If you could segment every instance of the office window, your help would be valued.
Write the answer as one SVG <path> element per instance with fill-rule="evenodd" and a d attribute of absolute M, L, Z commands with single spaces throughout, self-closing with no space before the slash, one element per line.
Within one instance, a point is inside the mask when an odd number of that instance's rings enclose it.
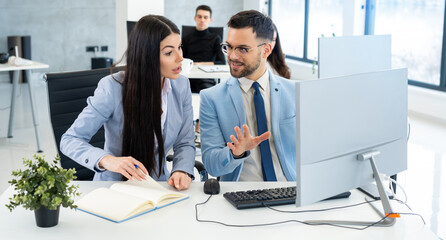
<path fill-rule="evenodd" d="M 304 46 L 304 26 L 305 4 L 305 0 L 282 0 L 278 1 L 272 1 L 272 5 L 270 15 L 272 18 L 278 29 L 279 34 L 283 50 L 286 55 L 294 56 L 299 58 L 303 58 Z"/>
<path fill-rule="evenodd" d="M 343 0 L 333 0 L 329 1 L 323 0 L 309 0 L 309 9 L 308 32 L 308 59 L 313 60 L 317 59 L 318 53 L 318 38 L 323 36 L 325 37 L 338 36 L 342 36 L 343 4 Z"/>
<path fill-rule="evenodd" d="M 408 67 L 409 79 L 431 85 L 440 86 L 441 59 L 443 42 L 443 30 L 445 7 L 445 0 L 376 0 L 375 28 L 374 34 L 392 34 L 392 67 L 396 68 L 401 67 Z"/>
<path fill-rule="evenodd" d="M 343 0 L 334 0 L 330 1 L 322 0 L 270 0 L 270 15 L 277 26 L 280 34 L 280 38 L 282 42 L 283 49 L 287 57 L 307 62 L 312 62 L 317 59 L 318 52 L 318 38 L 323 36 L 327 37 L 335 35 L 338 36 L 342 35 L 342 22 Z M 307 17 L 305 14 L 307 9 Z"/>

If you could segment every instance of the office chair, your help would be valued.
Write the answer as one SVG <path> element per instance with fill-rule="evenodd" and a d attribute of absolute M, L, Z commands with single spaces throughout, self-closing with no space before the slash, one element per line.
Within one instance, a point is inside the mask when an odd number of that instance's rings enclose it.
<path fill-rule="evenodd" d="M 183 25 L 181 30 L 182 38 L 183 38 L 188 35 L 194 32 L 196 28 L 195 26 L 187 26 Z M 210 27 L 208 28 L 211 33 L 214 33 L 220 36 L 223 41 L 223 32 L 224 28 L 222 27 Z"/>
<path fill-rule="evenodd" d="M 54 135 L 58 151 L 61 158 L 61 164 L 63 168 L 75 168 L 76 172 L 77 180 L 93 180 L 94 172 L 89 169 L 82 166 L 61 153 L 60 148 L 60 141 L 62 136 L 74 122 L 77 117 L 87 105 L 86 101 L 88 97 L 93 95 L 98 83 L 100 79 L 110 74 L 110 68 L 99 69 L 82 71 L 57 73 L 50 73 L 46 74 L 46 79 L 48 87 L 48 93 L 50 112 L 50 116 Z M 105 139 L 103 126 L 91 139 L 90 144 L 96 147 L 103 148 Z"/>
<path fill-rule="evenodd" d="M 87 105 L 86 101 L 88 97 L 93 95 L 99 81 L 104 77 L 110 74 L 110 68 L 98 69 L 72 72 L 52 73 L 46 74 L 45 78 L 48 85 L 48 93 L 50 112 L 50 117 L 58 151 L 61 158 L 61 164 L 63 168 L 75 168 L 76 172 L 77 180 L 93 180 L 94 172 L 89 169 L 84 167 L 60 152 L 60 141 L 62 136 L 70 127 L 81 112 Z M 103 149 L 105 140 L 104 129 L 102 126 L 90 141 L 90 145 Z M 207 180 L 207 172 L 201 162 L 195 161 L 195 167 L 200 174 L 201 181 Z M 123 70 L 123 67 L 116 67 L 113 72 Z M 173 155 L 166 159 L 172 161 Z"/>

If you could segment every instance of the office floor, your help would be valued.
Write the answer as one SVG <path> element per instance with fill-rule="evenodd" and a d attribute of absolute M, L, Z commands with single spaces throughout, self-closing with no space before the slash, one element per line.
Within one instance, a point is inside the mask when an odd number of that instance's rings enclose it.
<path fill-rule="evenodd" d="M 398 181 L 404 188 L 408 196 L 408 204 L 417 213 L 422 215 L 430 229 L 441 238 L 446 239 L 446 228 L 439 227 L 446 225 L 446 175 L 446 124 L 441 124 L 418 117 L 410 115 L 411 131 L 408 147 L 408 170 L 398 175 Z M 6 138 L 8 128 L 11 94 L 11 84 L 2 82 L 0 86 L 0 159 L 1 163 L 0 174 L 0 194 L 8 187 L 7 181 L 11 179 L 11 170 L 21 168 L 21 160 L 24 156 L 30 159 L 37 149 L 32 120 L 27 84 L 21 84 L 17 98 L 17 107 L 14 126 L 13 138 Z M 49 119 L 47 101 L 46 83 L 40 79 L 35 85 L 36 97 L 42 142 L 43 153 L 48 159 L 52 159 L 57 152 Z M 402 217 L 415 217 L 405 215 Z M 404 197 L 399 195 L 400 200 Z M 400 195 L 403 191 L 398 191 Z"/>

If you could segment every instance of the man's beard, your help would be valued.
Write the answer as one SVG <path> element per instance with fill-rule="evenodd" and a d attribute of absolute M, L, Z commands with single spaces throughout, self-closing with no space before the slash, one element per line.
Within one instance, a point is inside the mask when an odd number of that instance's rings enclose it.
<path fill-rule="evenodd" d="M 260 54 L 260 52 L 256 62 L 250 65 L 246 65 L 245 63 L 238 61 L 227 60 L 229 61 L 229 64 L 231 67 L 231 62 L 238 63 L 240 64 L 241 63 L 244 68 L 240 70 L 233 70 L 232 67 L 230 68 L 230 72 L 232 76 L 236 78 L 240 78 L 248 76 L 255 72 L 259 67 L 261 61 Z"/>

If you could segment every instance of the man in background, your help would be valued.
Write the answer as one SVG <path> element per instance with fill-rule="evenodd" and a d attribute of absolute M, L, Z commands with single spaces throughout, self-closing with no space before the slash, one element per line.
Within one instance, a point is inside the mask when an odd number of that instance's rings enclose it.
<path fill-rule="evenodd" d="M 205 64 L 209 65 L 220 64 L 225 64 L 225 57 L 221 50 L 220 44 L 222 40 L 218 34 L 212 33 L 208 30 L 209 25 L 212 21 L 212 11 L 210 7 L 206 5 L 201 5 L 196 8 L 196 13 L 194 19 L 196 23 L 196 27 L 193 33 L 183 37 L 182 41 L 183 47 L 183 57 L 192 59 L 196 65 Z M 198 93 L 203 89 L 208 88 L 216 84 L 214 79 L 190 79 L 192 92 Z"/>

